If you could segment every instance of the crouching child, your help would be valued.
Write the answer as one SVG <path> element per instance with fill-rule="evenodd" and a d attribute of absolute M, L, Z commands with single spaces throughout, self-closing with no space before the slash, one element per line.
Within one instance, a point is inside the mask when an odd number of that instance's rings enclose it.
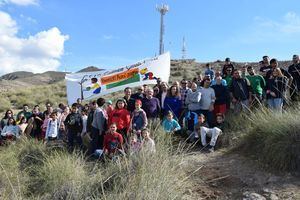
<path fill-rule="evenodd" d="M 123 148 L 123 138 L 121 134 L 117 132 L 117 125 L 114 123 L 112 123 L 109 128 L 109 129 L 108 133 L 104 136 L 104 152 L 105 156 L 109 158 L 109 159 L 113 159 L 114 157 L 124 153 Z"/>
<path fill-rule="evenodd" d="M 181 131 L 181 127 L 178 122 L 174 119 L 173 114 L 170 110 L 166 115 L 166 116 L 163 122 L 162 123 L 163 128 L 166 133 L 171 133 L 175 132 L 174 133 L 179 131 L 180 129 Z"/>

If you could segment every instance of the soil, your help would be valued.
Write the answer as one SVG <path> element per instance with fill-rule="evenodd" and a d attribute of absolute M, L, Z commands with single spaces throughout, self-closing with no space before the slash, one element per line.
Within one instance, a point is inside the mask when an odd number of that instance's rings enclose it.
<path fill-rule="evenodd" d="M 200 151 L 191 152 L 186 158 L 184 163 L 184 167 L 191 183 L 191 187 L 187 190 L 185 199 L 193 199 L 197 200 L 204 199 L 220 199 L 224 200 L 228 199 L 232 200 L 233 199 L 267 199 L 274 200 L 279 199 L 300 200 L 300 177 L 297 177 L 290 174 L 274 172 L 269 172 L 265 170 L 255 161 L 251 160 L 236 153 L 229 153 L 224 150 L 220 150 L 212 153 L 204 153 Z"/>

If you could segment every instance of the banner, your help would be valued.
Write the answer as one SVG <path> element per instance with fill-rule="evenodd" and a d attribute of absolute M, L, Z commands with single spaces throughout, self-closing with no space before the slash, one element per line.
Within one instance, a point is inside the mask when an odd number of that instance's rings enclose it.
<path fill-rule="evenodd" d="M 156 79 L 160 77 L 162 81 L 168 82 L 170 74 L 170 53 L 166 53 L 157 57 L 143 60 L 132 65 L 125 66 L 114 70 L 107 70 L 92 72 L 77 73 L 67 74 L 65 78 L 67 86 L 67 93 L 68 103 L 71 104 L 77 101 L 78 97 L 83 100 L 88 100 L 125 89 L 127 87 L 133 87 L 140 86 L 144 84 L 156 84 Z"/>

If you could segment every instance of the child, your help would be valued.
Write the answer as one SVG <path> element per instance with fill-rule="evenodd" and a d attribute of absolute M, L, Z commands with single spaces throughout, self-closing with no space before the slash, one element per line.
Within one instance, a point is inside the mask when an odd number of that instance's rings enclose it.
<path fill-rule="evenodd" d="M 106 104 L 106 111 L 108 118 L 110 118 L 114 109 L 112 105 L 112 101 L 110 100 L 108 100 Z"/>
<path fill-rule="evenodd" d="M 141 130 L 145 128 L 146 128 L 147 124 L 148 124 L 147 117 L 145 111 L 141 108 L 142 106 L 142 101 L 140 100 L 136 100 L 135 103 L 135 109 L 132 113 L 131 115 L 130 130 L 128 131 L 131 131 L 136 135 L 138 140 L 141 141 L 142 139 L 141 134 Z"/>
<path fill-rule="evenodd" d="M 73 103 L 71 107 L 71 112 L 66 118 L 64 122 L 65 125 L 67 129 L 68 134 L 68 145 L 71 151 L 74 147 L 74 140 L 76 140 L 81 149 L 82 147 L 82 140 L 80 134 L 82 132 L 83 126 L 82 117 L 80 113 L 79 115 L 78 109 L 78 105 L 77 103 Z"/>
<path fill-rule="evenodd" d="M 46 110 L 44 114 L 45 118 L 43 121 L 42 127 L 41 138 L 37 138 L 40 140 L 45 138 L 47 127 L 50 116 L 51 113 L 50 113 L 47 111 Z"/>
<path fill-rule="evenodd" d="M 85 110 L 82 110 L 82 120 L 83 126 L 81 134 L 81 137 L 84 137 L 86 135 L 87 131 L 87 118 L 88 118 L 87 114 L 87 110 L 83 109 Z"/>
<path fill-rule="evenodd" d="M 131 136 L 130 145 L 130 150 L 131 154 L 134 154 L 139 152 L 141 148 L 141 143 L 142 142 L 138 141 L 138 139 L 137 135 L 133 135 Z"/>
<path fill-rule="evenodd" d="M 20 118 L 20 121 L 18 125 L 21 131 L 21 135 L 25 134 L 25 131 L 28 125 L 27 120 L 25 116 L 24 116 Z"/>
<path fill-rule="evenodd" d="M 217 113 L 216 116 L 216 127 L 223 131 L 224 131 L 224 121 L 225 119 L 224 114 L 220 113 Z"/>
<path fill-rule="evenodd" d="M 156 149 L 155 148 L 155 144 L 154 140 L 150 138 L 150 130 L 146 128 L 142 130 L 143 141 L 142 142 L 142 149 L 147 152 L 154 153 L 155 153 Z"/>
<path fill-rule="evenodd" d="M 48 141 L 52 141 L 57 140 L 58 133 L 59 129 L 57 112 L 52 112 L 49 117 L 47 126 L 45 136 L 45 140 Z"/>
<path fill-rule="evenodd" d="M 113 158 L 114 155 L 119 151 L 123 151 L 123 138 L 121 134 L 117 132 L 117 125 L 114 123 L 113 122 L 110 126 L 108 133 L 104 136 L 104 152 L 109 158 Z"/>
<path fill-rule="evenodd" d="M 126 103 L 124 99 L 118 99 L 116 103 L 115 109 L 113 110 L 110 118 L 109 119 L 109 123 L 110 125 L 114 123 L 117 125 L 117 130 L 121 135 L 122 133 L 123 138 L 128 142 L 127 138 L 128 140 L 127 134 L 129 129 L 130 123 L 130 115 L 129 111 L 125 108 Z"/>
<path fill-rule="evenodd" d="M 166 115 L 166 117 L 163 122 L 162 124 L 163 128 L 166 131 L 164 132 L 170 133 L 175 132 L 180 130 L 181 128 L 178 122 L 174 119 L 173 118 L 173 114 L 170 110 Z"/>
<path fill-rule="evenodd" d="M 213 152 L 214 151 L 214 147 L 218 138 L 218 136 L 221 134 L 222 130 L 216 127 L 212 128 L 206 128 L 208 127 L 206 123 L 205 122 L 205 118 L 203 114 L 200 114 L 198 118 L 198 122 L 195 127 L 196 136 L 197 134 L 198 136 L 200 132 L 201 138 L 201 142 L 203 147 L 207 147 L 207 148 L 209 152 Z M 208 136 L 211 138 L 210 143 L 208 146 L 207 143 L 206 136 Z"/>

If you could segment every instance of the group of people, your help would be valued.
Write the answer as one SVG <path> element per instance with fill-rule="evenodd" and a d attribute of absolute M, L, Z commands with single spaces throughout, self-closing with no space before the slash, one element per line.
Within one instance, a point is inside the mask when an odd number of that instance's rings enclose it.
<path fill-rule="evenodd" d="M 231 111 L 236 114 L 249 111 L 264 105 L 275 111 L 281 112 L 284 104 L 288 104 L 287 90 L 289 90 L 291 102 L 297 101 L 300 88 L 300 61 L 298 55 L 293 55 L 293 63 L 287 70 L 278 67 L 278 60 L 264 56 L 258 74 L 252 65 L 247 65 L 238 70 L 227 57 L 222 70 L 213 70 L 211 66 L 207 63 L 204 75 L 190 80 L 175 81 L 170 85 L 157 78 L 157 84 L 152 87 L 148 85 L 139 86 L 134 94 L 133 89 L 128 87 L 124 89 L 124 97 L 117 99 L 114 105 L 112 101 L 101 98 L 83 105 L 80 99 L 69 107 L 61 103 L 55 110 L 50 103 L 46 103 L 46 110 L 42 113 L 38 104 L 30 111 L 28 105 L 23 105 L 23 110 L 18 113 L 15 120 L 12 110 L 7 110 L 0 124 L 1 136 L 1 141 L 19 137 L 23 135 L 46 141 L 62 140 L 67 142 L 70 149 L 74 149 L 75 146 L 86 151 L 89 155 L 93 155 L 99 151 L 110 157 L 116 154 L 144 150 L 155 153 L 155 142 L 151 137 L 155 136 L 148 128 L 149 122 L 160 119 L 162 127 L 167 134 L 187 132 L 188 141 L 201 141 L 201 145 L 210 152 L 214 151 L 219 136 L 224 130 L 224 123 L 226 114 Z M 88 137 L 89 145 L 84 147 L 82 137 Z"/>

